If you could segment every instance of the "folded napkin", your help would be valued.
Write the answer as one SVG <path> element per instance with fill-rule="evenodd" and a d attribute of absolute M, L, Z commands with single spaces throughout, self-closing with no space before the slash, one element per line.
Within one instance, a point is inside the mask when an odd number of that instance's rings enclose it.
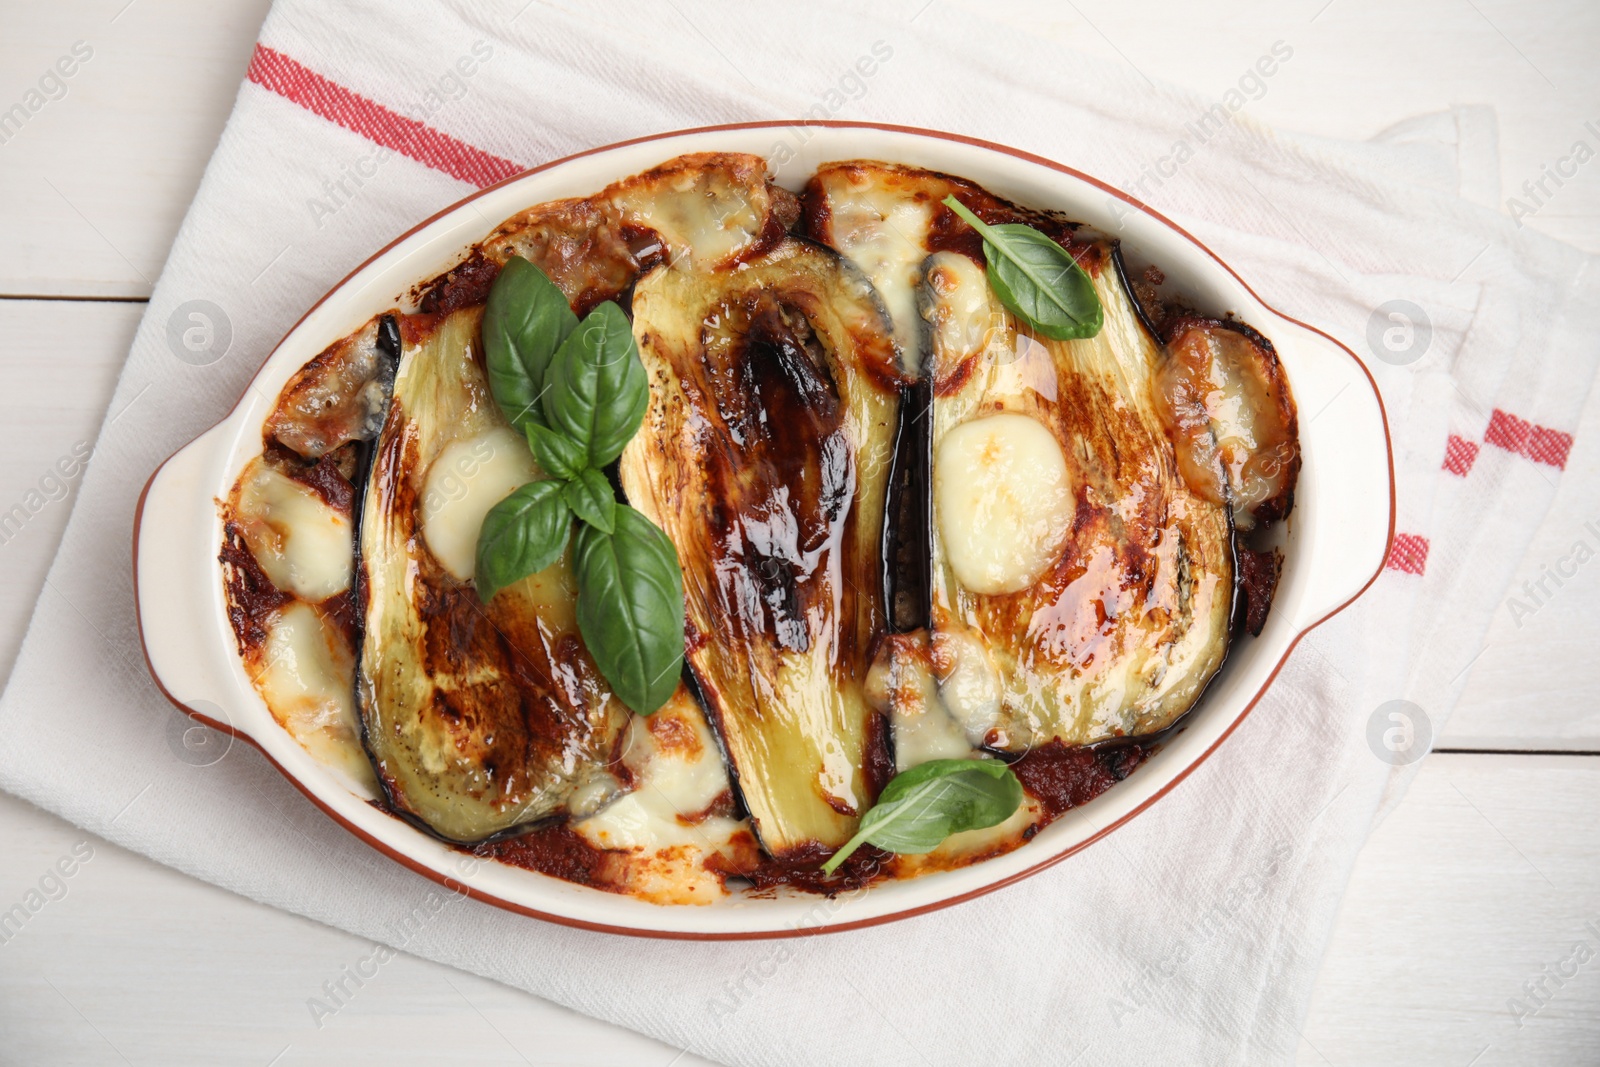
<path fill-rule="evenodd" d="M 1451 709 L 1516 564 L 1553 495 L 1594 370 L 1600 289 L 1591 259 L 1473 203 L 1493 201 L 1493 116 L 1470 108 L 1417 120 L 1359 146 L 1275 134 L 1250 119 L 1250 102 L 1294 60 L 1292 42 L 1261 42 L 1261 57 L 1218 99 L 1203 99 L 1048 43 L 1027 28 L 1049 10 L 968 16 L 945 5 L 617 4 L 600 13 L 541 3 L 415 5 L 280 0 L 272 9 L 234 111 L 148 307 L 0 710 L 0 786 L 119 844 L 244 895 L 510 984 L 729 1064 L 1256 1063 L 1290 1059 L 1337 903 L 1357 849 Z M 304 309 L 379 245 L 479 185 L 572 151 L 659 131 L 709 123 L 802 117 L 887 121 L 976 135 L 1060 160 L 1132 191 L 1200 236 L 1277 308 L 1335 333 L 1368 362 L 1384 394 L 1398 466 L 1398 535 L 1386 571 L 1361 601 L 1302 641 L 1262 703 L 1217 753 L 1158 804 L 1096 846 L 1016 886 L 952 909 L 864 931 L 788 942 L 697 945 L 572 931 L 470 902 L 406 921 L 435 887 L 371 851 L 318 812 L 246 745 L 207 767 L 174 756 L 185 722 L 151 686 L 137 647 L 128 542 L 137 493 L 159 461 L 226 413 L 266 354 Z M 228 329 L 203 362 L 177 342 L 193 301 L 209 301 Z"/>

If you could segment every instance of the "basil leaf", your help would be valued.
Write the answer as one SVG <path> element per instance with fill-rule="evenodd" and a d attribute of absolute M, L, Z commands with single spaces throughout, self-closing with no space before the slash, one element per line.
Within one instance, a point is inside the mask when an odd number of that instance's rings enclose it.
<path fill-rule="evenodd" d="M 614 508 L 614 532 L 609 533 L 588 524 L 578 526 L 573 563 L 578 584 L 577 623 L 591 656 L 616 695 L 635 712 L 647 715 L 659 709 L 671 697 L 678 684 L 684 657 L 684 608 L 682 576 L 676 550 L 664 533 L 634 508 L 618 504 Z"/>
<path fill-rule="evenodd" d="M 617 303 L 609 302 L 597 306 L 565 341 L 550 364 L 543 403 L 547 423 L 585 448 L 591 467 L 602 467 L 619 456 L 640 425 L 649 399 L 649 387 L 628 320 Z"/>
<path fill-rule="evenodd" d="M 564 294 L 539 267 L 516 255 L 506 262 L 492 285 L 481 324 L 490 389 L 498 405 L 512 425 L 520 429 L 542 421 L 541 397 L 550 360 L 579 323 Z"/>
<path fill-rule="evenodd" d="M 545 480 L 525 484 L 489 510 L 480 530 L 476 552 L 475 584 L 480 599 L 486 603 L 501 589 L 556 562 L 563 555 L 571 528 L 571 513 L 565 501 L 560 481 Z"/>
<path fill-rule="evenodd" d="M 614 533 L 614 513 L 617 506 L 611 484 L 602 472 L 588 468 L 579 472 L 564 488 L 564 497 L 568 506 L 580 520 L 608 534 Z"/>
<path fill-rule="evenodd" d="M 1040 231 L 1022 224 L 987 225 L 951 195 L 942 202 L 983 237 L 989 284 L 1003 305 L 1037 332 L 1056 341 L 1093 337 L 1099 333 L 1103 320 L 1103 309 L 1090 277 L 1061 245 Z"/>
<path fill-rule="evenodd" d="M 884 789 L 877 803 L 862 819 L 857 833 L 822 866 L 823 873 L 830 874 L 864 842 L 892 852 L 917 854 L 929 852 L 954 833 L 997 825 L 1013 815 L 1023 799 L 1022 785 L 1007 765 L 997 760 L 947 759 L 924 762 L 897 775 Z"/>
<path fill-rule="evenodd" d="M 552 477 L 563 480 L 571 480 L 587 467 L 587 456 L 583 448 L 564 435 L 537 423 L 530 423 L 524 429 L 530 447 L 542 470 Z"/>

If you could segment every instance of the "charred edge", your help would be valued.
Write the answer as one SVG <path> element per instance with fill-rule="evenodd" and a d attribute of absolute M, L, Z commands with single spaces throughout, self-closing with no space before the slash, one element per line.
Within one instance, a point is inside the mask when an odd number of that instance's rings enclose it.
<path fill-rule="evenodd" d="M 308 487 L 334 510 L 349 514 L 354 506 L 355 492 L 354 485 L 342 472 L 341 468 L 347 457 L 353 457 L 355 465 L 359 468 L 361 457 L 358 442 L 348 442 L 338 449 L 324 454 L 321 458 L 309 465 L 296 457 L 296 462 L 279 462 L 279 468 L 290 478 Z"/>
<path fill-rule="evenodd" d="M 393 362 L 397 364 L 402 355 L 402 341 L 400 327 L 395 315 L 388 314 L 381 316 L 377 329 L 376 344 L 379 350 Z"/>
<path fill-rule="evenodd" d="M 1281 567 L 1281 557 L 1275 548 L 1257 552 L 1238 539 L 1235 548 L 1237 574 L 1234 610 L 1231 626 L 1234 633 L 1245 632 L 1254 637 L 1261 633 L 1268 618 L 1274 599 Z"/>
<path fill-rule="evenodd" d="M 1142 298 L 1139 289 L 1129 276 L 1126 263 L 1119 242 L 1112 245 L 1111 258 L 1117 278 L 1134 309 L 1139 322 L 1157 345 L 1163 345 L 1162 332 L 1158 323 Z"/>
<path fill-rule="evenodd" d="M 442 316 L 462 308 L 476 306 L 486 303 L 490 289 L 501 268 L 501 264 L 487 258 L 481 248 L 475 247 L 469 256 L 450 270 L 421 286 L 418 308 L 425 314 Z"/>
<path fill-rule="evenodd" d="M 888 716 L 869 710 L 865 733 L 863 757 L 863 777 L 874 804 L 895 773 L 895 762 L 892 744 L 892 732 Z"/>
<path fill-rule="evenodd" d="M 514 841 L 502 835 L 467 847 L 457 846 L 458 850 L 480 858 L 489 859 L 589 887 L 618 892 L 623 891 L 603 876 L 609 857 L 607 850 L 597 849 L 564 822 L 538 828 L 523 829 Z"/>
<path fill-rule="evenodd" d="M 1235 527 L 1233 519 L 1233 509 L 1230 504 L 1225 509 L 1228 525 L 1228 536 L 1227 540 L 1232 576 L 1232 585 L 1228 629 L 1229 635 L 1238 635 L 1245 611 L 1245 598 L 1241 580 L 1240 554 L 1244 547 L 1241 534 Z M 1227 650 L 1225 650 L 1223 663 L 1226 663 Z M 1219 664 L 1218 673 L 1223 665 Z M 1231 639 L 1228 646 L 1231 650 Z M 1195 703 L 1199 703 L 1198 697 Z"/>
<path fill-rule="evenodd" d="M 352 565 L 353 623 L 351 628 L 353 705 L 356 712 L 358 738 L 379 785 L 383 810 L 436 837 L 433 831 L 404 811 L 399 802 L 399 794 L 381 760 L 376 756 L 369 729 L 363 678 L 366 621 L 368 616 L 370 592 L 362 549 L 366 495 L 372 480 L 373 470 L 380 461 L 384 435 L 401 407 L 391 394 L 384 421 L 372 439 L 355 442 L 358 448 L 352 519 Z M 393 316 L 385 316 L 378 332 L 379 347 L 397 363 L 401 349 L 399 324 Z"/>
<path fill-rule="evenodd" d="M 931 523 L 932 379 L 925 375 L 912 385 L 902 387 L 882 535 L 883 595 L 891 632 L 902 633 L 930 627 L 932 610 L 932 528 Z"/>
<path fill-rule="evenodd" d="M 803 236 L 815 243 L 828 246 L 831 229 L 831 206 L 826 192 L 814 176 L 807 183 L 799 198 L 800 208 L 800 217 L 795 228 L 797 236 Z"/>

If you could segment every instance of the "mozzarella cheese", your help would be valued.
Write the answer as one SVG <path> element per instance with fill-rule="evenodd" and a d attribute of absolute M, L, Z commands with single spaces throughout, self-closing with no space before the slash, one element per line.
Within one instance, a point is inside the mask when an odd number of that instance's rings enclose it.
<path fill-rule="evenodd" d="M 917 290 L 921 281 L 926 242 L 935 207 L 929 202 L 910 200 L 894 190 L 885 190 L 870 186 L 835 191 L 830 195 L 832 245 L 867 275 L 879 293 L 895 327 L 896 341 L 900 348 L 903 369 L 912 374 L 919 373 L 922 361 L 921 327 L 917 307 Z"/>
<path fill-rule="evenodd" d="M 353 691 L 353 657 L 345 640 L 309 605 L 295 601 L 280 610 L 268 626 L 267 636 L 252 667 L 253 679 L 275 718 L 308 752 L 323 762 L 342 769 L 358 781 L 371 783 L 371 770 L 360 745 Z"/>
<path fill-rule="evenodd" d="M 966 739 L 974 745 L 986 744 L 989 734 L 999 721 L 1003 690 L 999 673 L 981 633 L 975 630 L 951 627 L 939 630 L 932 637 L 932 658 L 939 685 L 940 700 L 949 717 L 960 726 Z"/>
<path fill-rule="evenodd" d="M 1003 365 L 1015 359 L 1016 334 L 1014 320 L 993 297 L 983 266 L 958 252 L 942 251 L 929 256 L 923 268 L 928 293 L 920 312 L 932 331 L 932 352 L 938 354 L 941 364 L 934 369 L 936 374 L 949 373 L 957 361 L 982 352 L 991 361 Z"/>
<path fill-rule="evenodd" d="M 318 602 L 345 591 L 350 585 L 353 567 L 352 527 L 350 517 L 328 504 L 316 491 L 257 460 L 241 479 L 235 516 L 249 550 L 273 585 L 306 601 Z"/>
<path fill-rule="evenodd" d="M 704 814 L 730 786 L 719 751 L 701 712 L 682 688 L 672 702 L 652 716 L 635 716 L 630 723 L 623 761 L 634 777 L 634 789 L 593 815 L 574 824 L 574 828 L 598 848 L 651 851 L 677 846 L 694 846 L 709 852 L 725 842 L 742 821 Z"/>
<path fill-rule="evenodd" d="M 999 594 L 1018 591 L 1032 585 L 1058 556 L 1065 543 L 1073 513 L 1072 488 L 1060 443 L 1044 425 L 1027 415 L 1002 413 L 968 421 L 950 430 L 939 443 L 933 467 L 935 505 L 945 556 L 960 583 L 976 594 Z"/>
<path fill-rule="evenodd" d="M 626 221 L 650 228 L 663 238 L 675 266 L 686 257 L 686 266 L 705 271 L 730 260 L 758 240 L 766 224 L 766 214 L 751 201 L 750 190 L 717 170 L 691 171 L 643 187 L 626 189 L 616 199 Z"/>
<path fill-rule="evenodd" d="M 488 511 L 517 488 L 538 478 L 541 473 L 526 442 L 507 426 L 498 425 L 472 437 L 458 439 L 445 446 L 429 468 L 425 481 L 422 503 L 422 529 L 429 550 L 450 575 L 464 582 L 474 577 L 476 547 L 481 526 Z"/>

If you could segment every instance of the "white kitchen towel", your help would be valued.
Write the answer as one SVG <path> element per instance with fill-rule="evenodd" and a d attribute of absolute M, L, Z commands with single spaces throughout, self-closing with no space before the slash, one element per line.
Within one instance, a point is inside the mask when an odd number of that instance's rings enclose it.
<path fill-rule="evenodd" d="M 733 1065 L 1256 1063 L 1291 1059 L 1317 966 L 1355 852 L 1454 703 L 1513 568 L 1553 496 L 1595 368 L 1600 289 L 1591 259 L 1479 205 L 1493 199 L 1493 116 L 1472 108 L 1417 120 L 1360 146 L 1276 134 L 1250 119 L 1251 104 L 1294 64 L 1294 40 L 1268 41 L 1224 95 L 1206 100 L 1056 45 L 1032 30 L 1049 10 L 909 0 L 902 4 L 620 4 L 574 10 L 546 3 L 402 5 L 279 0 L 267 20 L 246 82 L 141 325 L 0 711 L 0 786 L 115 842 L 241 894 L 499 980 Z M 1085 852 L 1016 886 L 952 909 L 865 931 L 794 941 L 713 945 L 650 941 L 567 930 L 464 901 L 439 909 L 436 887 L 369 850 L 319 813 L 244 744 L 205 767 L 184 756 L 182 719 L 151 686 L 137 648 L 128 545 L 136 495 L 157 462 L 224 415 L 275 342 L 312 302 L 369 253 L 423 217 L 516 168 L 627 137 L 712 122 L 805 117 L 895 122 L 984 137 L 1062 161 L 1128 189 L 1179 221 L 1222 255 L 1274 306 L 1335 333 L 1367 361 L 1383 390 L 1396 451 L 1399 527 L 1388 567 L 1363 600 L 1303 641 L 1265 699 L 1219 752 L 1150 810 Z M 178 336 L 192 300 L 214 304 L 213 362 L 200 366 Z M 774 134 L 774 154 L 806 135 L 799 127 Z M 283 1039 L 315 1047 L 310 1012 L 304 1030 Z"/>

